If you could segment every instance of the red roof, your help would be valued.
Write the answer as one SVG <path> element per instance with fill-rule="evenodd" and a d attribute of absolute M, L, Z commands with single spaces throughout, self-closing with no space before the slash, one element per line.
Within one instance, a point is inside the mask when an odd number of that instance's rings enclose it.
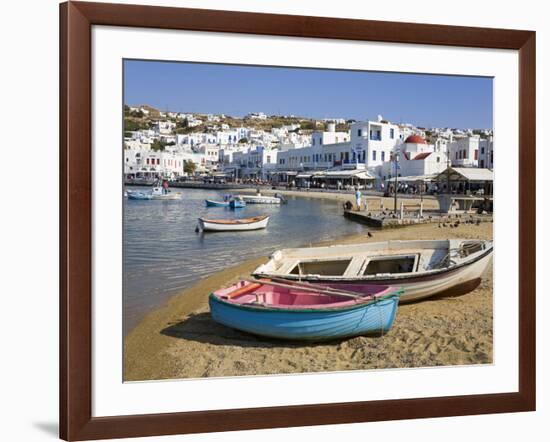
<path fill-rule="evenodd" d="M 427 144 L 426 140 L 422 137 L 418 135 L 410 135 L 405 141 L 405 143 L 418 144 Z"/>
<path fill-rule="evenodd" d="M 415 160 L 421 160 L 426 158 L 432 153 L 430 152 L 422 152 L 424 153 L 420 153 L 413 158 Z"/>

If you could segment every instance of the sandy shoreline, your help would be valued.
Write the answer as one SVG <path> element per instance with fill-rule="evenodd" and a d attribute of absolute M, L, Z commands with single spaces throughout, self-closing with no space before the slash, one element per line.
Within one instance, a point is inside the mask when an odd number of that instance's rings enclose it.
<path fill-rule="evenodd" d="M 179 378 L 187 378 L 310 372 L 361 369 L 492 363 L 493 322 L 492 269 L 488 270 L 479 287 L 466 295 L 400 305 L 394 327 L 383 337 L 358 337 L 337 342 L 318 344 L 290 343 L 259 338 L 224 327 L 211 320 L 207 303 L 209 292 L 249 275 L 267 257 L 260 257 L 227 269 L 204 279 L 170 299 L 164 306 L 148 314 L 125 338 L 124 376 L 126 381 Z M 492 238 L 492 223 L 483 223 L 479 226 L 462 224 L 457 228 L 440 228 L 436 225 L 421 225 L 375 232 L 374 238 L 368 239 L 365 235 L 348 237 L 330 243 L 370 242 L 392 239 Z"/>

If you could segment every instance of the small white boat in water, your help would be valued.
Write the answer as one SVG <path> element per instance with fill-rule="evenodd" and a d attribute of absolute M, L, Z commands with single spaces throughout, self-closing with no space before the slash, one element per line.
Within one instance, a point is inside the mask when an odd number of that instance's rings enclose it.
<path fill-rule="evenodd" d="M 272 254 L 268 262 L 258 267 L 253 273 L 254 277 L 280 278 L 318 283 L 380 284 L 401 287 L 404 291 L 400 301 L 413 301 L 441 294 L 449 295 L 467 293 L 479 285 L 482 275 L 492 261 L 493 241 L 458 239 L 450 240 L 425 240 L 395 241 L 322 247 L 283 249 Z"/>
<path fill-rule="evenodd" d="M 151 191 L 145 192 L 140 191 L 128 192 L 127 198 L 137 200 L 178 200 L 182 198 L 182 194 L 179 192 L 173 192 L 160 186 L 154 186 Z"/>
<path fill-rule="evenodd" d="M 269 220 L 269 216 L 256 216 L 258 217 L 236 219 L 232 220 L 222 219 L 212 219 L 198 218 L 199 223 L 198 228 L 203 231 L 243 231 L 263 229 L 266 228 Z"/>
<path fill-rule="evenodd" d="M 254 195 L 237 195 L 241 198 L 248 204 L 280 204 L 284 201 L 281 197 L 275 196 L 267 196 L 260 194 L 262 193 L 258 193 Z"/>

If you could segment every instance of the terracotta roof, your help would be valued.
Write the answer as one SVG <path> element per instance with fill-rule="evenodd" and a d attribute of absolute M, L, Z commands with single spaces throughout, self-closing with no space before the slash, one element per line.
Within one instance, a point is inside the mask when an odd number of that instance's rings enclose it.
<path fill-rule="evenodd" d="M 416 155 L 413 159 L 414 160 L 421 160 L 426 158 L 432 153 L 430 152 L 424 152 Z"/>
<path fill-rule="evenodd" d="M 410 135 L 405 141 L 405 143 L 418 144 L 427 144 L 426 140 L 422 137 L 418 135 Z"/>

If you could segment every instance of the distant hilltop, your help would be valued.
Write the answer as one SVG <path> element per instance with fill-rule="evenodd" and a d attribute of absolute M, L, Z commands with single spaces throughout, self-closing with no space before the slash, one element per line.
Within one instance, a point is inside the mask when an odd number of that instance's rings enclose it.
<path fill-rule="evenodd" d="M 162 111 L 148 105 L 141 105 L 133 106 L 125 105 L 125 132 L 150 129 L 159 121 L 174 122 L 174 134 L 182 134 L 226 130 L 245 126 L 252 129 L 269 131 L 273 129 L 285 127 L 304 133 L 327 130 L 329 125 L 334 124 L 334 129 L 338 131 L 348 131 L 350 126 L 356 120 L 346 120 L 342 118 L 333 118 L 317 119 L 293 115 L 268 115 L 262 112 L 252 112 L 242 117 L 238 117 L 222 114 L 208 114 L 185 112 Z M 292 125 L 297 126 L 292 129 Z"/>

